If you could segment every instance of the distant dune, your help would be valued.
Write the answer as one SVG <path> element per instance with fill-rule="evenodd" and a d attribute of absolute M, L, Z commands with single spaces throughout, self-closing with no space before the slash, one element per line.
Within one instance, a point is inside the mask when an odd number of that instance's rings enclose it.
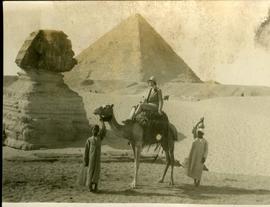
<path fill-rule="evenodd" d="M 194 101 L 211 98 L 220 97 L 232 97 L 261 96 L 270 96 L 270 87 L 264 86 L 253 86 L 231 85 L 224 85 L 213 81 L 202 83 L 188 83 L 178 82 L 173 80 L 161 85 L 160 87 L 163 91 L 163 95 L 167 95 L 171 98 Z M 146 95 L 147 87 L 146 82 L 140 82 L 120 80 L 92 80 L 88 79 L 83 81 L 80 85 L 69 85 L 73 90 L 78 92 L 82 91 L 90 93 L 103 93 L 101 94 L 111 93 L 121 95 Z M 16 76 L 4 76 L 4 88 L 9 86 L 18 79 Z"/>
<path fill-rule="evenodd" d="M 246 174 L 253 174 L 270 175 L 270 165 L 266 164 L 270 158 L 269 149 L 270 143 L 269 136 L 270 130 L 269 126 L 270 120 L 270 97 L 228 97 L 226 98 L 221 98 L 209 99 L 204 101 L 192 102 L 171 101 L 166 104 L 165 109 L 168 113 L 171 121 L 176 124 L 179 130 L 188 138 L 177 144 L 176 156 L 179 160 L 183 160 L 187 155 L 191 145 L 192 139 L 191 133 L 192 127 L 200 117 L 204 116 L 206 125 L 205 136 L 209 143 L 209 158 L 207 162 L 208 168 L 213 171 L 220 172 Z"/>
<path fill-rule="evenodd" d="M 163 86 L 163 91 L 169 95 L 175 96 L 175 97 L 183 99 L 197 100 L 204 99 L 219 97 L 232 97 L 237 96 L 235 97 L 256 96 L 270 96 L 270 87 L 254 86 L 229 85 L 218 84 L 214 83 L 168 83 Z"/>
<path fill-rule="evenodd" d="M 163 95 L 167 95 L 176 99 L 195 101 L 205 99 L 219 97 L 231 97 L 262 96 L 270 96 L 270 87 L 258 86 L 227 85 L 220 84 L 215 82 L 197 83 L 187 83 L 172 81 L 163 84 L 159 86 L 163 91 Z M 141 82 L 118 80 L 90 80 L 84 81 L 82 85 L 76 86 L 71 86 L 72 89 L 76 91 L 83 91 L 91 93 L 110 93 L 122 95 L 146 95 L 147 87 L 146 82 Z"/>

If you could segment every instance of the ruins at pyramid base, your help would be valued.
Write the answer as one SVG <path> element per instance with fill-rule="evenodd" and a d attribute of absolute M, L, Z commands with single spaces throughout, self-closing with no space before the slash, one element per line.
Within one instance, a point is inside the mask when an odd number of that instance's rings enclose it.
<path fill-rule="evenodd" d="M 91 84 L 94 81 L 121 81 L 144 82 L 151 76 L 155 76 L 159 84 L 163 84 L 175 79 L 182 82 L 189 82 L 202 83 L 200 79 L 180 56 L 177 55 L 171 47 L 154 29 L 141 15 L 137 14 L 130 17 L 122 22 L 83 51 L 76 57 L 78 64 L 69 72 L 65 73 L 65 81 L 72 87 L 86 87 L 87 83 Z"/>
<path fill-rule="evenodd" d="M 64 33 L 57 31 L 51 31 L 47 32 L 43 30 L 40 32 L 32 33 L 19 52 L 16 61 L 17 65 L 23 69 L 18 74 L 18 80 L 12 83 L 9 87 L 4 89 L 3 119 L 6 136 L 5 144 L 11 147 L 26 150 L 38 149 L 44 147 L 48 148 L 55 147 L 60 147 L 67 143 L 84 140 L 89 136 L 90 128 L 87 118 L 82 98 L 75 92 L 70 89 L 64 82 L 61 71 L 71 70 L 75 63 L 72 53 L 69 41 Z M 51 49 L 42 50 L 38 47 L 43 44 Z M 50 66 L 51 64 L 52 68 L 44 67 L 44 69 L 37 67 L 43 64 Z M 58 61 L 56 66 L 53 64 L 56 59 L 60 59 L 64 62 Z M 41 58 L 36 58 L 38 52 L 42 52 Z M 58 58 L 63 54 L 63 58 Z M 41 33 L 44 36 L 40 38 Z M 64 38 L 59 42 L 58 40 Z"/>

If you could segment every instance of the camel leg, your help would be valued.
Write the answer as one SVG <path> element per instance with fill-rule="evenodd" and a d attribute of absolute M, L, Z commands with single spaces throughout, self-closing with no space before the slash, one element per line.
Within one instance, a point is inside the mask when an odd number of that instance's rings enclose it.
<path fill-rule="evenodd" d="M 170 185 L 174 186 L 172 185 L 174 185 L 174 180 L 173 176 L 174 172 L 173 174 L 174 166 L 174 161 L 175 163 L 174 154 L 174 144 L 173 144 L 169 151 L 170 155 L 170 157 L 171 163 L 170 161 L 171 167 L 171 178 Z"/>
<path fill-rule="evenodd" d="M 134 143 L 131 143 L 132 151 L 133 149 L 134 160 L 135 162 L 135 147 Z"/>
<path fill-rule="evenodd" d="M 140 145 L 136 145 L 135 148 L 135 153 L 134 168 L 135 172 L 133 173 L 135 173 L 133 182 L 131 184 L 131 188 L 136 188 L 138 181 L 138 173 L 140 162 L 141 148 L 143 147 Z"/>
<path fill-rule="evenodd" d="M 165 152 L 166 154 L 165 153 L 166 157 L 166 164 L 162 178 L 159 180 L 159 183 L 163 183 L 164 181 L 164 179 L 170 164 L 170 160 L 169 153 L 168 151 Z"/>

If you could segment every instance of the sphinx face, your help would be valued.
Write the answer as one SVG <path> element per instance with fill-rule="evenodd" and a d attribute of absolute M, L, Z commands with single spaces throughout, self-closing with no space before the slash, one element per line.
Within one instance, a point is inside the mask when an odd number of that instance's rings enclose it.
<path fill-rule="evenodd" d="M 74 56 L 74 51 L 73 53 L 71 42 L 63 32 L 48 32 L 48 31 L 42 33 L 38 41 L 38 43 L 36 47 L 36 51 L 39 55 L 40 57 L 38 61 L 38 68 L 43 69 L 49 70 L 57 72 L 63 72 L 71 70 L 76 64 L 78 62 L 73 58 Z"/>
<path fill-rule="evenodd" d="M 18 54 L 16 61 L 17 65 L 23 69 L 27 70 L 32 69 L 41 69 L 56 72 L 64 72 L 69 71 L 78 63 L 74 57 L 74 53 L 72 49 L 72 45 L 70 40 L 68 39 L 66 34 L 61 31 L 49 30 L 40 30 L 40 31 L 32 33 L 29 38 L 25 42 Z"/>

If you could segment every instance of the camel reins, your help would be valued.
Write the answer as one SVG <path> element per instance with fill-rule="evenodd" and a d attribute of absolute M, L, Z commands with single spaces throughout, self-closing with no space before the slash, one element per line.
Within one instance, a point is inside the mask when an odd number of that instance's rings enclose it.
<path fill-rule="evenodd" d="M 100 115 L 100 118 L 104 121 L 111 121 L 113 116 L 112 115 L 108 116 L 105 117 Z"/>

